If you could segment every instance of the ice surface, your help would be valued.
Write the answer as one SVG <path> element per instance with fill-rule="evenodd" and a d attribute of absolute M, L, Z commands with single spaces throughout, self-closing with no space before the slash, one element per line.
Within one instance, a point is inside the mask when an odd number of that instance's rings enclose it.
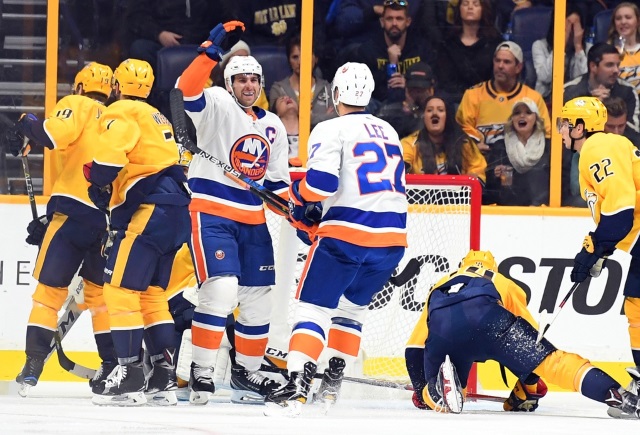
<path fill-rule="evenodd" d="M 86 384 L 68 383 L 42 383 L 32 389 L 28 398 L 17 396 L 15 382 L 0 383 L 0 434 L 107 434 L 114 435 L 126 433 L 145 434 L 279 434 L 286 435 L 329 434 L 333 435 L 352 434 L 396 434 L 400 435 L 423 434 L 443 435 L 470 434 L 548 435 L 553 434 L 619 434 L 638 433 L 640 422 L 631 420 L 617 420 L 607 417 L 605 405 L 591 401 L 575 393 L 549 393 L 535 413 L 506 413 L 501 410 L 501 404 L 490 402 L 467 402 L 461 415 L 447 415 L 415 409 L 405 391 L 397 398 L 380 399 L 380 388 L 344 386 L 344 396 L 325 416 L 319 406 L 307 405 L 299 418 L 267 417 L 263 415 L 264 406 L 258 405 L 236 405 L 228 403 L 227 397 L 216 397 L 206 406 L 197 407 L 181 401 L 177 407 L 162 408 L 146 407 L 132 408 L 98 407 L 91 404 L 89 388 Z M 372 399 L 362 399 L 362 397 L 379 397 Z"/>

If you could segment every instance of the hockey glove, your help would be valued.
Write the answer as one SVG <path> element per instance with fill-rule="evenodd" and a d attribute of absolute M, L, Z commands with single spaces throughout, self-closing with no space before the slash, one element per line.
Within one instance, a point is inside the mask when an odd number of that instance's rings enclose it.
<path fill-rule="evenodd" d="M 244 24 L 239 21 L 230 21 L 223 24 L 221 23 L 212 29 L 208 39 L 199 46 L 197 50 L 200 53 L 204 52 L 209 58 L 217 62 L 221 61 L 223 55 L 227 53 L 240 39 L 240 35 L 244 32 L 245 28 Z"/>
<path fill-rule="evenodd" d="M 115 231 L 108 230 L 103 233 L 101 240 L 101 256 L 106 259 L 109 255 L 113 246 L 114 240 L 117 232 Z"/>
<path fill-rule="evenodd" d="M 26 243 L 36 246 L 40 246 L 41 244 L 47 229 L 49 221 L 46 215 L 43 215 L 33 220 L 28 224 L 27 228 L 28 236 L 26 239 Z"/>
<path fill-rule="evenodd" d="M 109 214 L 109 205 L 111 198 L 111 185 L 101 187 L 96 185 L 92 183 L 88 189 L 88 195 L 90 199 L 96 206 L 99 210 L 106 214 Z"/>
<path fill-rule="evenodd" d="M 593 233 L 589 233 L 585 238 L 583 242 L 583 248 L 576 256 L 574 260 L 574 266 L 571 273 L 571 281 L 574 282 L 580 283 L 586 280 L 591 275 L 591 271 L 593 267 L 598 261 L 601 258 L 606 256 L 606 254 L 597 248 L 596 240 L 593 237 Z"/>
<path fill-rule="evenodd" d="M 322 215 L 322 202 L 309 202 L 304 199 L 299 192 L 299 188 L 300 180 L 296 180 L 290 185 L 289 192 L 289 201 L 290 219 L 296 228 L 300 228 L 294 224 L 299 223 L 305 226 L 310 227 L 321 221 Z"/>
<path fill-rule="evenodd" d="M 28 113 L 23 113 L 20 117 L 18 121 L 12 128 L 8 129 L 5 135 L 8 146 L 8 149 L 11 154 L 16 157 L 21 154 L 24 143 L 25 133 L 24 135 L 25 127 L 25 123 L 32 121 L 37 121 L 37 117 L 35 115 Z"/>
<path fill-rule="evenodd" d="M 543 380 L 539 378 L 536 384 L 525 384 L 518 380 L 509 397 L 505 401 L 502 408 L 506 411 L 512 411 L 516 412 L 521 411 L 528 412 L 532 412 L 537 409 L 539 400 L 546 395 L 548 389 Z"/>

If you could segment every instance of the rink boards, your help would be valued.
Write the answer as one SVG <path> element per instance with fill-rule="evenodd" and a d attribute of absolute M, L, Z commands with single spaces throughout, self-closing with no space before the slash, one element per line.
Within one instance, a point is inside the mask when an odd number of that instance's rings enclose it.
<path fill-rule="evenodd" d="M 574 210 L 542 208 L 496 208 L 484 207 L 482 213 L 481 248 L 490 250 L 501 264 L 500 271 L 518 281 L 530 295 L 529 307 L 536 319 L 543 308 L 553 311 L 571 286 L 569 276 L 575 254 L 580 250 L 583 237 L 595 227 L 586 210 Z M 616 252 L 610 259 L 607 267 L 600 277 L 579 288 L 549 331 L 548 338 L 558 347 L 564 350 L 578 353 L 609 371 L 624 384 L 629 380 L 623 367 L 631 365 L 626 318 L 622 313 L 622 290 L 630 257 L 626 253 Z M 0 316 L 2 324 L 0 331 L 0 380 L 12 380 L 24 362 L 23 352 L 26 326 L 31 305 L 30 297 L 35 287 L 35 282 L 31 276 L 38 248 L 25 244 L 26 226 L 31 219 L 31 214 L 26 198 L 0 197 L 0 214 L 3 225 L 0 231 Z M 98 363 L 89 316 L 85 313 L 64 341 L 64 345 L 70 356 L 78 362 L 95 367 Z M 496 366 L 479 368 L 481 388 L 491 390 L 504 388 Z M 50 362 L 43 373 L 42 380 L 78 380 Z M 44 198 L 38 198 L 40 212 L 44 213 Z"/>

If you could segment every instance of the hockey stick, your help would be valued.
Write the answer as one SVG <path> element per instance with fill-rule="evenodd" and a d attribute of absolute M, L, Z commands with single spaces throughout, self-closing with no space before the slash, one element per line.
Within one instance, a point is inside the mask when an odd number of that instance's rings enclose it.
<path fill-rule="evenodd" d="M 227 177 L 240 184 L 249 190 L 257 196 L 263 201 L 273 207 L 285 216 L 289 216 L 289 209 L 288 202 L 252 179 L 236 170 L 230 165 L 213 156 L 200 148 L 189 138 L 187 131 L 186 117 L 184 107 L 183 93 L 180 89 L 175 88 L 170 91 L 170 107 L 173 119 L 173 123 L 176 139 L 182 146 L 193 154 L 196 154 L 211 162 L 222 169 Z"/>
<path fill-rule="evenodd" d="M 38 218 L 38 214 L 36 204 L 34 191 L 32 178 L 30 174 L 28 159 L 28 153 L 30 152 L 29 139 L 26 135 L 23 140 L 23 146 L 20 152 L 22 165 L 24 174 L 28 197 L 32 214 L 34 220 Z"/>
<path fill-rule="evenodd" d="M 414 391 L 413 384 L 404 384 L 391 381 L 344 376 L 343 381 L 350 383 L 360 384 L 378 387 L 389 388 L 408 391 Z M 480 400 L 503 403 L 506 399 L 502 397 L 469 392 L 466 396 L 467 399 L 472 400 Z M 263 363 L 260 369 L 262 371 L 281 374 L 286 377 L 288 376 L 287 370 L 273 365 L 268 365 Z M 322 379 L 323 375 L 322 373 L 316 373 L 313 379 Z"/>
<path fill-rule="evenodd" d="M 546 309 L 541 312 L 540 315 L 538 334 L 536 341 L 536 343 L 540 343 L 540 342 L 551 325 L 555 320 L 566 303 L 577 288 L 579 284 L 578 282 L 575 282 L 567 294 L 561 302 L 551 320 L 547 322 L 546 321 L 549 315 L 548 311 Z"/>
<path fill-rule="evenodd" d="M 58 328 L 54 335 L 54 344 L 60 366 L 65 370 L 81 378 L 90 379 L 95 376 L 96 370 L 80 365 L 71 361 L 65 353 L 62 347 L 61 341 L 82 312 L 78 306 L 75 298 L 82 290 L 84 283 L 81 277 L 78 274 L 72 283 L 72 293 L 67 300 L 65 312 L 58 323 Z M 74 281 L 77 282 L 73 287 Z"/>

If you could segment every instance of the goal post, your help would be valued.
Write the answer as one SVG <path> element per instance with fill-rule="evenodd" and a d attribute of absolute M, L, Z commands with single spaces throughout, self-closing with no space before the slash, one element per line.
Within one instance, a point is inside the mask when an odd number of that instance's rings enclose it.
<path fill-rule="evenodd" d="M 405 345 L 420 315 L 430 287 L 445 274 L 457 268 L 460 259 L 466 255 L 469 249 L 480 249 L 481 184 L 474 177 L 462 176 L 406 175 L 409 210 L 407 219 L 408 247 L 393 276 L 375 296 L 369 306 L 363 329 L 357 376 L 405 383 L 409 383 L 404 357 Z M 282 218 L 269 211 L 268 222 L 273 240 L 276 259 L 276 284 L 273 290 L 274 304 L 268 350 L 278 349 L 286 351 L 296 302 L 294 296 L 309 247 L 299 241 L 293 228 Z M 474 368 L 468 382 L 468 391 L 474 393 L 477 389 L 477 380 Z M 292 179 L 300 179 L 304 174 L 292 172 Z"/>

